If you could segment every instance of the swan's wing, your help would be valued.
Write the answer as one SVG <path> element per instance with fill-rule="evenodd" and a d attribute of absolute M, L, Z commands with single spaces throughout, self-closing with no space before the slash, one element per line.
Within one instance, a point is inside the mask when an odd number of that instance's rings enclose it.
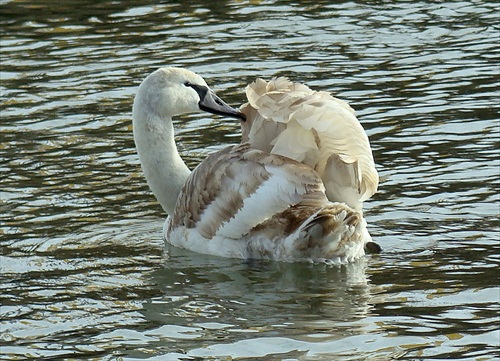
<path fill-rule="evenodd" d="M 253 147 L 275 154 L 283 155 L 310 166 L 318 172 L 325 184 L 327 197 L 332 201 L 343 202 L 356 209 L 360 209 L 362 203 L 376 192 L 378 184 L 378 174 L 376 170 L 371 149 L 367 135 L 348 104 L 331 96 L 329 93 L 313 91 L 305 85 L 290 82 L 287 78 L 276 78 L 269 82 L 259 79 L 248 86 L 246 90 L 248 101 L 241 109 L 247 116 L 247 122 L 242 123 L 243 140 L 251 143 Z"/>
<path fill-rule="evenodd" d="M 273 155 L 251 148 L 248 143 L 226 148 L 209 156 L 192 172 L 180 194 L 174 213 L 170 221 L 170 230 L 178 227 L 195 228 L 200 235 L 207 239 L 219 236 L 231 239 L 241 239 L 262 223 L 281 213 L 300 202 L 304 204 L 315 204 L 319 207 L 327 203 L 323 185 L 317 173 L 302 164 L 281 156 Z"/>

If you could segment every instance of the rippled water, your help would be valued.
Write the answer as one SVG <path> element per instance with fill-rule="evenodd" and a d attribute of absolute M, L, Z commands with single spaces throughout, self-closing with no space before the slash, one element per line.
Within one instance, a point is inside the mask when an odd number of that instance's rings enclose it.
<path fill-rule="evenodd" d="M 0 354 L 2 359 L 185 360 L 336 360 L 416 360 L 433 359 L 492 360 L 499 356 L 499 210 L 498 183 L 500 172 L 499 141 L 499 6 L 492 1 L 407 2 L 253 1 L 173 1 L 152 6 L 150 1 L 74 1 L 63 4 L 43 1 L 1 1 L 1 248 L 2 292 Z M 164 253 L 161 232 L 164 215 L 147 187 L 140 170 L 131 132 L 131 105 L 138 84 L 149 72 L 165 64 L 187 67 L 202 74 L 224 99 L 235 106 L 244 102 L 244 86 L 255 78 L 284 75 L 347 100 L 356 110 L 370 137 L 382 180 L 379 193 L 364 206 L 371 233 L 385 252 L 342 268 L 222 259 L 171 249 Z M 240 139 L 236 122 L 200 114 L 177 120 L 179 148 L 190 166 L 194 166 L 210 152 Z"/>

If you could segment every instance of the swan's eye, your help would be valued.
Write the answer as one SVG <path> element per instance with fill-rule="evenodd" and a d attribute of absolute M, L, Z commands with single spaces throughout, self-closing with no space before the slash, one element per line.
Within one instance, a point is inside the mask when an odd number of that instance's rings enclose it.
<path fill-rule="evenodd" d="M 188 87 L 192 87 L 192 83 L 191 83 L 187 81 L 184 83 L 184 86 Z"/>

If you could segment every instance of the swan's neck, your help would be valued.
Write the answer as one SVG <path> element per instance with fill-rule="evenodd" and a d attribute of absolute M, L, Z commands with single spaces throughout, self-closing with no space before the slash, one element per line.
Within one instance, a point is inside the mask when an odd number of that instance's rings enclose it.
<path fill-rule="evenodd" d="M 133 119 L 133 124 L 134 138 L 142 168 L 149 187 L 167 214 L 172 215 L 179 194 L 190 173 L 190 171 L 181 158 L 178 152 L 174 137 L 174 131 L 171 117 L 166 119 L 162 119 L 157 114 L 149 113 L 134 106 Z"/>

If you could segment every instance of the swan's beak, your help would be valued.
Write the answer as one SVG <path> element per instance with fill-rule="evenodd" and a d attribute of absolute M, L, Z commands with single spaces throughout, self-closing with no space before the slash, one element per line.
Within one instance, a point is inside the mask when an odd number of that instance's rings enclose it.
<path fill-rule="evenodd" d="M 199 92 L 201 100 L 200 99 L 199 105 L 200 109 L 211 113 L 219 115 L 232 117 L 237 118 L 243 121 L 246 121 L 246 116 L 238 110 L 233 108 L 228 105 L 211 90 L 207 88 L 207 90 L 203 96 Z"/>

